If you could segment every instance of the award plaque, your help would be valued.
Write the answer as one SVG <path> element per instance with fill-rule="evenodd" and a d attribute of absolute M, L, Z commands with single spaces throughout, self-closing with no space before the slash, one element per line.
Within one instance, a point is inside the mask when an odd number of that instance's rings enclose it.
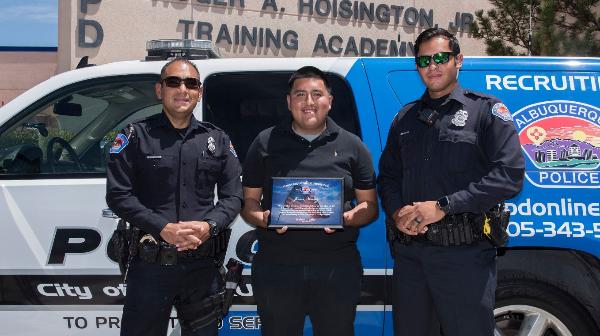
<path fill-rule="evenodd" d="M 286 177 L 272 177 L 272 199 L 271 214 L 269 220 L 269 227 L 278 228 L 285 226 L 289 228 L 342 228 L 343 224 L 343 178 L 308 178 Z"/>

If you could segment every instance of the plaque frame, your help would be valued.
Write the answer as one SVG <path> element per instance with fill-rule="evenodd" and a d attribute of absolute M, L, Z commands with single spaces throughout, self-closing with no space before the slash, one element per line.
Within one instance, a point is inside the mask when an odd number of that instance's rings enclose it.
<path fill-rule="evenodd" d="M 344 178 L 296 177 L 272 177 L 271 192 L 271 204 L 268 228 L 280 228 L 286 226 L 290 229 L 308 229 L 325 228 L 338 229 L 343 228 L 343 198 Z"/>

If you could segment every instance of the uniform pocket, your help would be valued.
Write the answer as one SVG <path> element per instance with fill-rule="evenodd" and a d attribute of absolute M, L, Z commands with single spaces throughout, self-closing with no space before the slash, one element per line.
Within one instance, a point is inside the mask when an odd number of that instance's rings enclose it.
<path fill-rule="evenodd" d="M 442 157 L 445 168 L 452 172 L 464 172 L 477 158 L 477 134 L 472 131 L 462 130 L 444 129 L 440 131 L 439 138 L 440 143 L 439 152 L 440 156 Z"/>
<path fill-rule="evenodd" d="M 405 169 L 413 167 L 419 163 L 419 156 L 415 155 L 415 151 L 420 151 L 421 144 L 417 141 L 415 137 L 408 134 L 400 137 L 399 142 L 401 156 L 403 168 Z"/>
<path fill-rule="evenodd" d="M 213 193 L 215 183 L 216 183 L 221 173 L 222 165 L 222 160 L 215 158 L 209 157 L 206 157 L 198 159 L 197 164 L 197 181 L 196 185 L 200 193 L 205 195 Z"/>
<path fill-rule="evenodd" d="M 416 139 L 416 137 L 410 134 L 400 136 L 399 142 L 401 158 L 401 167 L 403 179 L 405 181 L 416 181 L 422 172 L 421 161 L 422 163 L 422 158 L 420 154 L 422 151 L 422 143 Z M 403 195 L 411 195 L 411 183 L 402 183 L 402 191 Z"/>
<path fill-rule="evenodd" d="M 497 258 L 497 252 L 496 248 L 483 248 L 479 254 L 478 257 L 478 263 L 482 265 L 486 265 L 490 263 L 495 261 Z"/>
<path fill-rule="evenodd" d="M 144 175 L 142 178 L 145 184 L 155 184 L 156 187 L 165 188 L 171 188 L 175 186 L 178 167 L 176 157 L 172 155 L 156 154 L 144 154 L 142 173 Z"/>

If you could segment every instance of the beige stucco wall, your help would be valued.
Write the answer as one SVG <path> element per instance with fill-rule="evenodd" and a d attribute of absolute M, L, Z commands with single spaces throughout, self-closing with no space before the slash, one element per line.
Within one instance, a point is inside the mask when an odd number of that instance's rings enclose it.
<path fill-rule="evenodd" d="M 212 25 L 211 40 L 216 41 L 221 30 L 221 38 L 219 46 L 224 57 L 257 57 L 338 56 L 326 47 L 314 51 L 319 34 L 323 34 L 323 40 L 328 44 L 331 37 L 337 35 L 332 44 L 334 50 L 345 49 L 352 36 L 359 50 L 361 37 L 375 42 L 379 39 L 386 56 L 391 44 L 400 46 L 403 42 L 411 55 L 408 43 L 412 43 L 418 34 L 427 27 L 427 22 L 409 26 L 404 17 L 411 7 L 423 12 L 427 18 L 433 17 L 433 23 L 448 29 L 450 22 L 454 22 L 457 12 L 473 16 L 476 10 L 490 8 L 488 0 L 405 0 L 350 0 L 353 5 L 364 3 L 367 7 L 372 4 L 374 8 L 386 4 L 392 17 L 389 24 L 377 19 L 342 18 L 340 14 L 341 0 L 120 0 L 87 0 L 87 7 L 82 9 L 80 0 L 59 1 L 59 72 L 74 67 L 82 56 L 90 56 L 90 62 L 98 64 L 127 59 L 142 59 L 146 56 L 145 41 L 153 39 L 175 39 L 183 37 L 185 26 L 180 20 L 191 21 L 188 27 L 191 32 L 187 37 L 198 38 L 196 31 L 199 25 Z M 269 28 L 275 35 L 278 29 L 282 35 L 289 31 L 297 33 L 297 49 L 284 47 L 262 46 L 241 45 L 241 40 L 236 43 L 235 31 L 243 26 L 251 30 L 256 27 L 257 35 Z M 470 55 L 484 55 L 483 41 L 472 39 L 468 31 L 458 30 L 457 34 L 464 52 Z M 90 20 L 103 29 L 103 42 L 97 47 L 82 47 L 78 41 L 80 31 L 85 31 L 85 44 L 97 41 L 96 28 L 83 26 L 80 20 Z M 334 17 L 332 8 L 328 16 L 318 15 L 315 7 L 317 3 L 321 4 L 321 12 L 327 12 L 326 5 L 336 6 L 338 15 Z M 313 15 L 305 6 L 302 14 L 299 8 L 300 3 L 312 2 Z M 223 36 L 224 24 L 231 38 L 231 44 Z M 398 23 L 395 22 L 395 13 L 401 9 Z M 347 56 L 357 56 L 351 52 Z M 204 33 L 201 38 L 208 38 Z"/>
<path fill-rule="evenodd" d="M 216 42 L 220 38 L 219 47 L 223 57 L 301 57 L 354 56 L 351 40 L 355 43 L 355 51 L 360 51 L 361 38 L 367 43 L 381 43 L 380 56 L 388 55 L 393 43 L 400 49 L 403 44 L 407 55 L 411 55 L 412 42 L 421 31 L 427 28 L 429 23 L 422 20 L 413 25 L 408 24 L 405 15 L 414 8 L 440 27 L 449 28 L 450 22 L 454 22 L 457 13 L 474 16 L 475 10 L 491 8 L 488 0 L 241 0 L 59 0 L 58 4 L 59 15 L 58 30 L 58 52 L 1 52 L 0 58 L 0 104 L 8 102 L 19 94 L 55 74 L 75 68 L 82 56 L 89 56 L 91 64 L 101 64 L 120 60 L 143 59 L 146 55 L 145 42 L 152 39 L 183 39 L 186 26 L 182 21 L 188 21 L 189 38 L 208 38 L 207 34 L 197 35 L 198 26 L 212 26 L 211 39 Z M 344 18 L 341 8 L 343 1 L 353 4 L 387 8 L 390 14 L 390 23 L 382 22 L 377 16 L 373 19 L 356 17 Z M 474 39 L 467 30 L 455 30 L 464 53 L 468 55 L 484 55 L 483 41 Z M 84 47 L 79 40 L 82 31 L 85 44 L 93 43 L 98 37 L 95 28 L 81 24 L 82 20 L 87 20 L 103 30 L 103 41 L 94 47 Z M 251 32 L 256 28 L 257 38 L 255 47 L 238 34 L 244 26 Z M 266 45 L 266 30 L 281 35 L 279 47 Z M 327 12 L 327 5 L 331 6 L 328 14 L 318 15 L 316 6 L 319 2 L 321 14 Z M 312 2 L 312 15 L 307 6 L 299 9 L 301 3 L 308 4 Z M 230 44 L 224 36 L 225 28 L 229 34 Z M 287 47 L 284 39 L 285 34 L 289 37 Z M 351 15 L 356 11 L 351 7 Z"/>
<path fill-rule="evenodd" d="M 48 52 L 30 51 L 1 51 L 0 56 L 0 106 L 6 103 L 25 91 L 55 74 L 57 70 L 57 52 L 53 51 Z"/>
<path fill-rule="evenodd" d="M 74 68 L 78 61 L 75 57 L 75 49 L 77 36 L 76 31 L 77 17 L 75 8 L 77 8 L 79 0 L 65 0 L 61 1 L 58 1 L 58 53 L 58 68 L 57 72 L 61 73 Z"/>

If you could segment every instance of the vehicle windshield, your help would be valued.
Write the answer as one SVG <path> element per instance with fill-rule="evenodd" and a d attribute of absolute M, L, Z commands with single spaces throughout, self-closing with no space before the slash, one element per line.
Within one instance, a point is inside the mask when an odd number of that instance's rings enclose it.
<path fill-rule="evenodd" d="M 101 84 L 89 81 L 76 84 L 66 89 L 59 89 L 62 93 L 49 98 L 40 104 L 36 104 L 14 118 L 9 123 L 10 127 L 0 133 L 0 178 L 9 178 L 21 175 L 42 174 L 46 175 L 72 173 L 105 173 L 105 163 L 108 150 L 116 134 L 129 123 L 160 112 L 161 106 L 155 95 L 154 86 L 157 76 L 148 76 L 136 77 L 130 76 L 110 79 L 103 79 Z"/>

